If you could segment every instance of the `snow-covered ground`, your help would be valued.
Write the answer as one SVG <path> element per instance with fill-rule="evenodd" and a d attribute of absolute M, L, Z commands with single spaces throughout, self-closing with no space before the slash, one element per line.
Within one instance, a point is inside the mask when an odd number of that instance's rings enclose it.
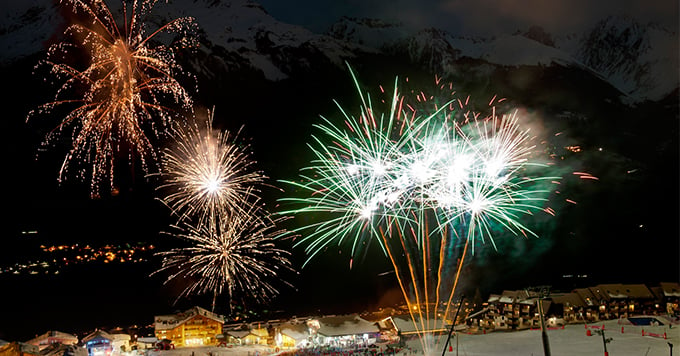
<path fill-rule="evenodd" d="M 623 329 L 616 319 L 592 324 L 597 327 L 604 327 L 606 338 L 612 338 L 611 342 L 607 343 L 607 350 L 610 356 L 651 356 L 670 355 L 669 342 L 676 347 L 675 354 L 680 356 L 680 327 L 623 325 Z M 516 355 L 544 355 L 541 330 L 501 331 L 484 334 L 458 334 L 458 340 L 451 338 L 451 351 L 446 351 L 446 356 L 460 355 L 465 356 Z M 600 356 L 604 355 L 603 338 L 591 329 L 592 336 L 588 336 L 584 325 L 568 325 L 563 329 L 552 329 L 547 331 L 551 356 L 567 356 L 571 355 Z M 218 347 L 184 348 L 167 351 L 151 351 L 148 356 L 262 356 L 275 354 L 275 350 L 260 346 L 230 348 Z M 416 339 L 407 344 L 414 350 L 420 350 L 420 344 Z M 407 352 L 403 351 L 395 356 L 406 356 Z M 643 329 L 647 335 L 642 335 Z M 650 333 L 659 336 L 649 336 Z M 415 356 L 421 353 L 415 352 Z"/>

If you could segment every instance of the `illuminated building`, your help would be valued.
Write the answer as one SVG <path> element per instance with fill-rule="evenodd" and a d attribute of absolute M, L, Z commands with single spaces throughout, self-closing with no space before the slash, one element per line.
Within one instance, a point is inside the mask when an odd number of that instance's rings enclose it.
<path fill-rule="evenodd" d="M 275 337 L 275 342 L 277 347 L 289 349 L 294 348 L 311 346 L 309 329 L 307 325 L 303 323 L 290 323 L 290 322 L 282 325 L 278 328 Z"/>
<path fill-rule="evenodd" d="M 130 343 L 131 338 L 129 334 L 115 332 L 111 333 L 100 330 L 97 330 L 86 336 L 82 340 L 88 352 L 88 356 L 118 356 L 131 350 Z"/>
<path fill-rule="evenodd" d="M 32 339 L 25 343 L 33 345 L 38 346 L 39 350 L 41 351 L 50 345 L 57 343 L 67 345 L 73 345 L 78 343 L 78 339 L 77 336 L 63 332 L 57 331 L 49 331 Z"/>
<path fill-rule="evenodd" d="M 222 333 L 222 329 L 224 322 L 223 316 L 211 312 L 205 309 L 196 306 L 186 311 L 176 314 L 155 316 L 155 335 L 160 340 L 166 339 L 171 340 L 176 347 L 191 346 L 196 346 L 217 345 L 218 341 L 217 336 Z"/>
<path fill-rule="evenodd" d="M 254 328 L 249 331 L 249 333 L 242 338 L 243 345 L 268 345 L 269 334 L 266 328 Z"/>
<path fill-rule="evenodd" d="M 97 330 L 92 333 L 86 336 L 82 340 L 88 352 L 88 356 L 111 356 L 114 350 L 113 339 L 111 335 L 104 331 L 100 330 Z"/>
<path fill-rule="evenodd" d="M 308 320 L 307 323 L 310 329 L 311 339 L 313 342 L 334 347 L 345 347 L 355 345 L 366 346 L 375 343 L 380 333 L 379 327 L 376 323 L 368 321 L 362 318 L 357 314 L 348 314 L 350 315 L 332 316 L 326 316 L 313 320 Z"/>
<path fill-rule="evenodd" d="M 6 342 L 0 339 L 0 356 L 35 356 L 40 355 L 39 351 L 37 346 L 21 342 Z"/>
<path fill-rule="evenodd" d="M 680 283 L 662 282 L 658 288 L 660 290 L 657 294 L 661 297 L 662 303 L 665 303 L 665 310 L 668 315 L 675 316 L 680 316 Z"/>

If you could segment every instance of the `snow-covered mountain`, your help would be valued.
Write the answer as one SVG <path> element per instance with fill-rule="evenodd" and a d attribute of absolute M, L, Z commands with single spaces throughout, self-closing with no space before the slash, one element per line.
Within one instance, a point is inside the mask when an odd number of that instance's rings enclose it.
<path fill-rule="evenodd" d="M 25 1 L 4 1 L 0 7 L 0 44 L 0 64 L 5 64 L 36 53 L 46 49 L 48 43 L 51 38 L 60 34 L 59 28 L 64 21 L 58 10 L 58 6 L 51 1 L 41 0 L 27 0 Z"/>
<path fill-rule="evenodd" d="M 305 28 L 280 22 L 274 18 L 258 3 L 246 0 L 224 1 L 196 0 L 190 6 L 183 1 L 176 0 L 158 8 L 167 15 L 168 19 L 180 13 L 194 17 L 202 35 L 202 51 L 209 55 L 216 55 L 227 60 L 224 65 L 240 67 L 245 64 L 251 68 L 262 72 L 267 79 L 272 80 L 284 79 L 295 72 L 308 70 L 319 62 L 342 66 L 345 60 L 353 57 L 358 53 L 371 50 L 366 47 L 335 39 L 329 36 L 312 33 Z M 195 63 L 197 71 L 203 69 L 200 63 Z M 239 63 L 234 63 L 235 58 Z"/>
<path fill-rule="evenodd" d="M 201 45 L 199 49 L 206 57 L 215 56 L 220 57 L 219 62 L 230 70 L 248 68 L 261 72 L 268 80 L 281 80 L 297 70 L 306 70 L 320 61 L 342 66 L 345 60 L 363 52 L 372 52 L 371 48 L 336 39 L 327 35 L 315 34 L 302 27 L 283 23 L 271 17 L 260 4 L 247 0 L 218 1 L 204 0 L 187 1 L 171 0 L 166 3 L 159 1 L 152 10 L 152 21 L 162 24 L 179 17 L 192 16 L 199 28 Z M 47 48 L 51 38 L 59 38 L 65 21 L 60 13 L 60 7 L 69 5 L 54 3 L 50 0 L 29 0 L 31 1 L 2 5 L 8 9 L 0 17 L 0 63 L 9 63 L 17 59 L 34 54 Z M 208 73 L 215 69 L 194 60 L 192 69 Z M 115 12 L 121 4 L 114 1 L 109 6 Z M 216 61 L 212 60 L 210 65 L 215 65 Z"/>
<path fill-rule="evenodd" d="M 463 58 L 480 59 L 490 64 L 504 67 L 521 66 L 548 66 L 554 64 L 581 67 L 602 78 L 620 91 L 626 102 L 638 102 L 646 100 L 660 100 L 678 87 L 678 46 L 677 35 L 654 24 L 643 25 L 628 17 L 608 17 L 588 31 L 557 37 L 534 25 L 525 31 L 490 37 L 470 37 L 456 36 L 437 29 L 426 29 L 413 33 L 395 24 L 388 26 L 381 22 L 358 19 L 342 18 L 328 33 L 335 38 L 370 44 L 384 51 L 407 56 L 412 60 L 442 75 L 452 74 L 459 70 L 455 62 Z M 384 42 L 378 40 L 387 33 Z"/>
<path fill-rule="evenodd" d="M 271 81 L 281 80 L 298 73 L 308 73 L 323 67 L 344 67 L 344 62 L 369 54 L 397 56 L 401 62 L 406 59 L 437 75 L 455 75 L 472 69 L 460 66 L 460 62 L 472 59 L 480 62 L 474 69 L 479 73 L 493 69 L 532 66 L 545 67 L 555 65 L 580 68 L 605 81 L 621 92 L 623 101 L 631 103 L 662 99 L 678 87 L 678 35 L 653 24 L 643 25 L 625 17 L 608 17 L 586 32 L 564 36 L 553 35 L 536 26 L 510 34 L 487 37 L 462 37 L 434 28 L 414 30 L 399 24 L 380 20 L 343 17 L 324 34 L 314 33 L 302 27 L 282 22 L 273 17 L 257 2 L 249 0 L 216 1 L 212 0 L 158 1 L 153 11 L 155 21 L 163 22 L 177 17 L 192 16 L 200 29 L 201 43 L 198 55 L 189 59 L 192 71 L 210 79 L 217 72 L 252 71 Z M 5 64 L 42 51 L 62 33 L 65 21 L 59 10 L 64 4 L 50 0 L 28 0 L 19 2 L 5 2 L 0 19 L 0 63 Z"/>
<path fill-rule="evenodd" d="M 586 65 L 599 73 L 622 92 L 633 98 L 654 100 L 659 99 L 678 87 L 678 60 L 679 46 L 678 35 L 653 24 L 643 25 L 628 17 L 609 17 L 597 23 L 595 27 L 581 37 L 575 56 Z"/>

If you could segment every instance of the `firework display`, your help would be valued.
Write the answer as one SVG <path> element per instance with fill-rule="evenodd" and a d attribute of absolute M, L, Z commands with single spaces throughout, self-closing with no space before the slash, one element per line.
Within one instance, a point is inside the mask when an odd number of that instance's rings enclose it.
<path fill-rule="evenodd" d="M 267 301 L 279 293 L 272 281 L 288 284 L 282 279 L 282 272 L 290 271 L 289 252 L 276 247 L 275 238 L 284 232 L 275 228 L 281 219 L 271 217 L 262 210 L 259 205 L 253 204 L 246 210 L 239 211 L 233 214 L 219 215 L 216 219 L 197 225 L 184 223 L 182 227 L 176 227 L 179 232 L 171 235 L 191 243 L 189 247 L 172 249 L 157 254 L 163 257 L 162 267 L 154 273 L 169 271 L 167 282 L 180 278 L 189 282 L 177 299 L 194 294 L 213 294 L 213 310 L 216 297 L 226 292 L 230 298 L 252 299 L 262 301 Z"/>
<path fill-rule="evenodd" d="M 124 26 L 116 22 L 116 16 L 103 1 L 66 0 L 75 16 L 85 18 L 69 26 L 65 32 L 66 40 L 51 47 L 46 60 L 42 61 L 58 79 L 63 81 L 52 102 L 46 103 L 30 113 L 29 118 L 37 113 L 54 112 L 57 106 L 68 111 L 58 127 L 48 134 L 45 143 L 49 144 L 64 131 L 71 130 L 71 147 L 62 164 L 58 180 L 63 180 L 70 169 L 76 170 L 80 179 L 90 175 L 92 195 L 98 195 L 103 182 L 108 176 L 112 190 L 114 186 L 114 167 L 120 157 L 132 160 L 139 159 L 144 170 L 148 170 L 150 162 L 156 163 L 156 154 L 152 140 L 163 133 L 177 111 L 170 108 L 176 104 L 181 110 L 191 110 L 192 102 L 189 94 L 174 76 L 182 71 L 175 58 L 178 48 L 193 46 L 195 25 L 191 17 L 179 18 L 148 32 L 145 19 L 157 0 L 134 0 L 129 10 L 124 1 L 122 6 Z M 159 44 L 159 39 L 163 33 L 181 38 L 167 45 Z"/>
<path fill-rule="evenodd" d="M 309 145 L 316 158 L 310 167 L 304 168 L 301 181 L 283 181 L 302 193 L 301 197 L 285 197 L 282 202 L 294 207 L 284 212 L 295 215 L 315 213 L 319 218 L 313 223 L 294 230 L 302 236 L 295 246 L 304 246 L 308 256 L 306 263 L 330 246 L 350 244 L 353 257 L 368 238 L 377 241 L 391 262 L 426 352 L 437 350 L 440 339 L 431 339 L 432 331 L 441 330 L 451 317 L 452 302 L 466 253 L 480 243 L 490 242 L 495 247 L 494 237 L 507 233 L 523 236 L 537 235 L 522 222 L 522 217 L 548 209 L 544 206 L 551 190 L 549 185 L 560 177 L 543 175 L 547 164 L 536 148 L 529 130 L 522 130 L 517 112 L 497 113 L 494 98 L 485 112 L 470 110 L 463 100 L 453 99 L 440 103 L 419 92 L 415 98 L 399 93 L 397 81 L 384 115 L 374 108 L 371 97 L 362 93 L 356 77 L 352 74 L 362 102 L 360 113 L 356 118 L 339 106 L 345 126 L 336 126 L 327 118 L 317 127 L 322 133 Z"/>
<path fill-rule="evenodd" d="M 157 253 L 163 257 L 162 267 L 154 273 L 169 272 L 166 282 L 179 280 L 186 285 L 176 300 L 191 295 L 212 294 L 214 310 L 217 297 L 226 292 L 230 299 L 266 301 L 279 293 L 273 282 L 287 284 L 279 272 L 292 270 L 288 257 L 288 252 L 275 246 L 274 239 L 285 232 L 276 228 L 285 217 L 271 217 L 258 195 L 266 177 L 259 171 L 255 170 L 249 146 L 238 142 L 238 133 L 234 135 L 213 128 L 214 110 L 208 110 L 205 118 L 197 116 L 174 125 L 171 131 L 173 140 L 165 150 L 161 160 L 161 176 L 163 183 L 156 189 L 163 194 L 160 199 L 171 209 L 178 222 L 172 227 L 179 232 L 170 235 L 188 242 L 190 246 Z"/>
<path fill-rule="evenodd" d="M 220 216 L 225 216 L 252 210 L 252 204 L 258 200 L 259 188 L 266 178 L 262 172 L 253 169 L 254 161 L 250 159 L 249 145 L 238 143 L 238 132 L 233 136 L 227 131 L 221 131 L 213 129 L 214 108 L 206 120 L 194 119 L 187 123 L 181 122 L 175 125 L 171 131 L 173 139 L 171 146 L 165 149 L 161 160 L 162 166 L 161 175 L 165 182 L 158 189 L 170 192 L 161 198 L 165 204 L 170 207 L 180 220 L 190 217 L 197 217 L 200 222 Z"/>

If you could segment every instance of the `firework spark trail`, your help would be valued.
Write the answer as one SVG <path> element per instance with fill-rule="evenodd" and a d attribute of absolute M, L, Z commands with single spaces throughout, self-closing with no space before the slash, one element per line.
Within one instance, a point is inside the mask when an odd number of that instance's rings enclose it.
<path fill-rule="evenodd" d="M 316 158 L 300 182 L 283 181 L 308 196 L 283 198 L 281 202 L 301 206 L 284 212 L 291 215 L 316 214 L 321 220 L 294 230 L 303 236 L 294 247 L 305 245 L 308 261 L 335 242 L 339 246 L 350 239 L 353 257 L 362 241 L 375 238 L 391 261 L 426 353 L 436 350 L 438 340 L 426 340 L 428 331 L 437 329 L 437 321 L 440 302 L 445 304 L 441 322 L 444 328 L 468 246 L 474 251 L 475 244 L 489 242 L 496 248 L 494 237 L 505 231 L 523 237 L 538 236 L 521 221 L 522 217 L 538 211 L 552 211 L 544 206 L 552 190 L 544 187 L 562 178 L 544 176 L 547 166 L 538 155 L 528 130 L 521 130 L 517 113 L 497 115 L 493 97 L 487 113 L 468 109 L 470 98 L 452 99 L 439 103 L 422 91 L 417 91 L 414 101 L 398 93 L 396 83 L 387 115 L 376 115 L 370 97 L 362 95 L 357 78 L 352 74 L 363 104 L 359 118 L 351 116 L 339 106 L 346 128 L 337 127 L 328 119 L 316 126 L 326 137 L 314 137 L 314 145 L 309 145 Z M 462 260 L 456 264 L 455 254 L 462 251 Z"/>
<path fill-rule="evenodd" d="M 274 218 L 268 214 L 257 204 L 253 204 L 248 209 L 231 214 L 218 216 L 218 218 L 196 225 L 185 223 L 180 227 L 174 226 L 179 232 L 171 235 L 189 242 L 191 246 L 184 248 L 177 248 L 158 253 L 163 258 L 162 267 L 153 273 L 170 272 L 166 283 L 176 279 L 182 279 L 189 284 L 182 290 L 177 299 L 191 295 L 213 294 L 213 311 L 216 297 L 226 292 L 231 300 L 237 297 L 244 300 L 251 299 L 265 303 L 280 292 L 272 281 L 289 285 L 283 278 L 286 272 L 292 271 L 288 251 L 276 247 L 275 239 L 285 232 L 275 227 L 283 218 Z"/>
<path fill-rule="evenodd" d="M 157 189 L 168 192 L 161 200 L 182 220 L 194 217 L 201 223 L 209 219 L 252 210 L 259 199 L 260 188 L 267 177 L 261 172 L 253 168 L 255 162 L 251 158 L 250 146 L 238 142 L 239 131 L 233 136 L 227 131 L 221 131 L 213 129 L 214 108 L 203 123 L 197 117 L 193 121 L 176 125 L 171 129 L 173 139 L 172 146 L 165 149 L 161 161 L 161 177 L 165 180 Z"/>
<path fill-rule="evenodd" d="M 255 171 L 249 145 L 238 142 L 238 133 L 234 135 L 213 128 L 214 108 L 204 117 L 196 116 L 186 122 L 180 122 L 172 127 L 171 136 L 174 140 L 164 151 L 161 161 L 162 171 L 158 174 L 164 181 L 157 190 L 165 194 L 160 198 L 177 217 L 178 221 L 173 227 L 180 232 L 172 235 L 190 243 L 190 247 L 174 249 L 157 254 L 163 257 L 162 267 L 153 273 L 169 272 L 166 283 L 175 280 L 183 280 L 187 285 L 178 296 L 177 300 L 193 294 L 212 294 L 214 311 L 217 297 L 226 292 L 230 300 L 249 299 L 266 302 L 279 293 L 273 282 L 289 285 L 283 278 L 282 272 L 292 271 L 288 252 L 275 246 L 275 241 L 285 231 L 275 227 L 288 217 L 273 217 L 265 208 L 259 194 L 266 178 L 261 171 Z"/>
<path fill-rule="evenodd" d="M 134 0 L 129 15 L 127 6 L 123 1 L 124 23 L 121 29 L 116 22 L 114 15 L 103 1 L 67 0 L 68 4 L 76 15 L 83 14 L 88 20 L 68 27 L 64 34 L 70 39 L 52 46 L 48 52 L 47 58 L 38 64 L 48 66 L 52 74 L 64 82 L 58 89 L 53 101 L 42 105 L 29 113 L 28 118 L 40 113 L 49 113 L 59 106 L 75 106 L 46 137 L 45 145 L 49 145 L 70 127 L 72 143 L 59 172 L 59 181 L 65 179 L 67 172 L 73 167 L 82 180 L 87 174 L 87 164 L 90 168 L 91 195 L 98 196 L 103 182 L 108 175 L 112 191 L 114 187 L 114 167 L 117 156 L 128 156 L 131 160 L 138 157 L 144 170 L 148 172 L 150 163 L 157 163 L 157 154 L 152 143 L 153 136 L 161 136 L 176 113 L 163 103 L 167 101 L 178 105 L 181 110 L 191 111 L 192 101 L 188 93 L 173 75 L 183 72 L 175 59 L 175 52 L 180 48 L 193 47 L 196 39 L 193 35 L 196 25 L 191 17 L 178 18 L 160 27 L 150 35 L 146 35 L 145 18 L 158 0 Z M 162 33 L 179 34 L 181 39 L 168 45 L 159 44 L 152 46 L 150 41 Z M 80 63 L 74 59 L 84 54 L 87 58 L 87 63 Z M 83 167 L 74 168 L 74 161 L 82 161 Z M 61 63 L 65 58 L 76 63 Z"/>
<path fill-rule="evenodd" d="M 317 253 L 333 242 L 341 243 L 348 239 L 352 240 L 352 255 L 359 246 L 362 235 L 369 230 L 373 234 L 377 233 L 372 219 L 385 220 L 411 220 L 409 207 L 405 206 L 404 196 L 410 188 L 411 180 L 401 162 L 410 160 L 403 154 L 409 143 L 410 133 L 419 131 L 434 115 L 401 126 L 397 125 L 401 117 L 409 117 L 404 113 L 395 112 L 400 98 L 395 89 L 390 112 L 387 116 L 375 117 L 370 97 L 360 96 L 364 104 L 359 119 L 349 115 L 340 105 L 336 104 L 345 117 L 345 128 L 335 126 L 328 120 L 322 117 L 324 124 L 316 125 L 333 143 L 327 146 L 320 137 L 312 137 L 318 147 L 308 145 L 317 158 L 303 172 L 310 171 L 311 175 L 302 175 L 303 182 L 284 181 L 300 190 L 311 192 L 310 197 L 280 199 L 285 202 L 301 203 L 306 207 L 287 213 L 332 213 L 335 217 L 293 230 L 299 232 L 313 228 L 315 234 L 301 240 L 296 246 L 309 243 L 306 249 L 310 254 L 307 263 Z"/>

